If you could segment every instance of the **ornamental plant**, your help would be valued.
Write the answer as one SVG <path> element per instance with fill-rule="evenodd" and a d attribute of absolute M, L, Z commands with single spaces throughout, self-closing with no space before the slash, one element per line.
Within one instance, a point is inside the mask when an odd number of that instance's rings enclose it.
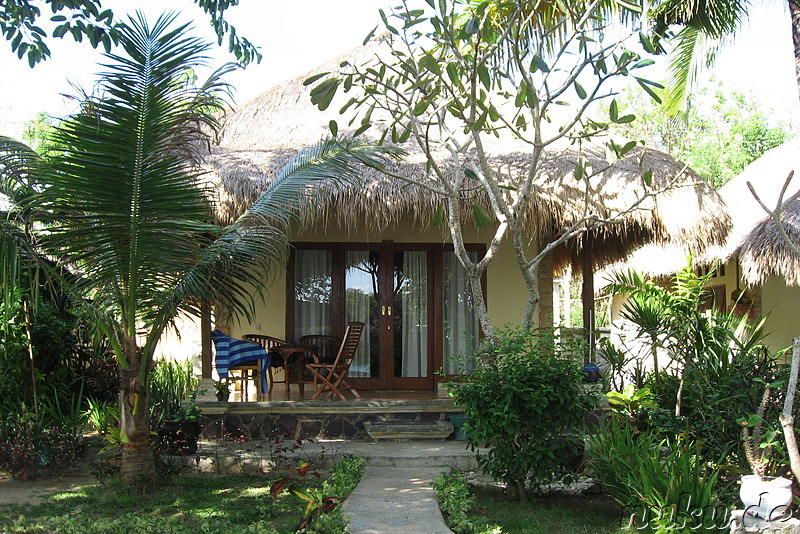
<path fill-rule="evenodd" d="M 484 472 L 507 484 L 507 494 L 510 499 L 526 500 L 526 483 L 529 478 L 547 479 L 562 470 L 565 442 L 569 442 L 569 436 L 579 430 L 585 415 L 595 404 L 597 396 L 582 384 L 583 345 L 573 340 L 560 339 L 550 331 L 538 330 L 528 333 L 508 329 L 495 338 L 487 339 L 476 355 L 477 366 L 471 374 L 452 380 L 448 384 L 451 396 L 462 406 L 467 417 L 468 443 L 472 451 L 487 447 L 485 454 L 478 454 L 478 462 Z"/>

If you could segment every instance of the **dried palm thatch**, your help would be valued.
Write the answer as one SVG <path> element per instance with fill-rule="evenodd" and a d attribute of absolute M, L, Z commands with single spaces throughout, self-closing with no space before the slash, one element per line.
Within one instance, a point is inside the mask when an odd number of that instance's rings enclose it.
<path fill-rule="evenodd" d="M 760 285 L 771 275 L 783 277 L 788 285 L 800 286 L 800 255 L 796 255 L 780 234 L 774 220 L 767 218 L 758 223 L 746 237 L 735 252 L 739 256 L 742 278 L 752 285 Z M 784 204 L 780 219 L 787 236 L 796 246 L 800 247 L 800 199 L 795 199 Z"/>
<path fill-rule="evenodd" d="M 734 229 L 731 239 L 721 255 L 725 260 L 736 254 L 739 259 L 743 279 L 750 284 L 761 285 L 769 275 L 783 276 L 789 285 L 800 285 L 800 259 L 781 236 L 775 223 L 758 204 L 746 184 L 750 182 L 761 199 L 768 208 L 774 209 L 788 173 L 794 171 L 795 175 L 783 198 L 788 199 L 800 190 L 800 137 L 797 137 L 769 151 L 723 188 L 722 194 L 730 206 L 735 206 L 734 217 Z M 788 237 L 796 246 L 800 247 L 800 200 L 795 199 L 785 203 L 781 215 L 781 220 Z"/>
<path fill-rule="evenodd" d="M 695 265 L 708 265 L 717 261 L 727 261 L 738 255 L 743 277 L 747 282 L 756 285 L 761 283 L 770 275 L 780 275 L 785 277 L 788 283 L 798 284 L 800 260 L 792 257 L 788 246 L 778 240 L 777 228 L 746 186 L 749 181 L 767 207 L 774 209 L 787 175 L 794 170 L 797 177 L 792 180 L 784 198 L 789 198 L 800 189 L 800 136 L 766 152 L 740 174 L 722 187 L 719 192 L 730 212 L 733 225 L 730 233 L 722 245 L 710 247 L 694 257 Z M 670 245 L 648 245 L 634 252 L 624 266 L 654 276 L 664 276 L 673 274 L 685 266 L 688 251 L 678 243 Z M 797 233 L 790 233 L 797 228 L 798 204 L 793 202 L 786 206 L 783 215 L 787 231 L 794 236 L 794 242 L 800 244 Z"/>
<path fill-rule="evenodd" d="M 622 258 L 632 250 L 648 242 L 675 243 L 697 250 L 722 242 L 731 222 L 718 195 L 684 164 L 661 152 L 636 148 L 625 158 L 609 165 L 605 149 L 595 146 L 548 151 L 540 164 L 529 211 L 525 215 L 524 226 L 533 244 L 546 242 L 589 214 L 597 219 L 611 219 L 615 222 L 596 231 L 593 253 L 597 266 Z M 278 174 L 285 163 L 300 150 L 325 136 L 330 119 L 343 123 L 336 100 L 324 113 L 310 104 L 309 89 L 301 82 L 313 73 L 338 70 L 341 61 L 365 62 L 375 56 L 378 45 L 367 45 L 337 59 L 307 75 L 279 84 L 226 117 L 219 145 L 213 148 L 207 160 L 216 193 L 216 214 L 220 223 L 228 223 L 240 215 Z M 321 185 L 317 203 L 301 214 L 305 223 L 338 224 L 347 229 L 368 227 L 377 231 L 399 223 L 422 229 L 428 228 L 444 200 L 424 187 L 365 168 L 363 184 L 344 186 Z M 510 186 L 529 172 L 531 159 L 529 147 L 518 141 L 501 137 L 487 147 L 493 166 Z M 435 187 L 436 182 L 428 175 L 423 154 L 415 145 L 405 143 L 409 156 L 391 171 L 406 179 Z M 571 263 L 580 271 L 581 240 L 572 240 L 555 252 L 554 263 L 559 268 Z M 475 182 L 467 181 L 462 190 L 463 213 L 472 214 L 472 204 L 479 204 L 489 211 L 488 199 Z M 582 156 L 595 171 L 603 169 L 587 183 L 574 178 L 576 165 Z M 449 154 L 442 150 L 440 160 L 448 173 L 457 173 L 462 163 L 449 160 Z M 641 178 L 645 172 L 653 173 L 650 186 Z M 657 197 L 651 193 L 663 190 Z"/>

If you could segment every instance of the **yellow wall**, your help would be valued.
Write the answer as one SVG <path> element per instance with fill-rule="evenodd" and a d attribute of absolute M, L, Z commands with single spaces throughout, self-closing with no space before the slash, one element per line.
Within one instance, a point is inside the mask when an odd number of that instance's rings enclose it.
<path fill-rule="evenodd" d="M 762 287 L 762 308 L 765 314 L 772 311 L 765 323 L 765 329 L 768 334 L 767 343 L 771 351 L 776 351 L 791 345 L 794 337 L 800 336 L 800 314 L 797 309 L 800 304 L 800 287 L 787 287 L 783 278 L 770 277 Z"/>
<path fill-rule="evenodd" d="M 776 277 L 770 277 L 763 286 L 749 289 L 755 304 L 756 315 L 770 313 L 765 322 L 765 331 L 767 335 L 765 342 L 770 351 L 774 353 L 791 345 L 792 339 L 800 334 L 800 315 L 796 311 L 800 298 L 800 287 L 787 287 L 783 279 Z M 724 274 L 711 278 L 710 286 L 725 285 L 725 307 L 731 306 L 731 293 L 738 287 L 743 289 L 747 287 L 745 283 L 741 281 L 737 284 L 738 273 L 736 259 L 726 263 Z M 612 321 L 618 320 L 625 300 L 625 295 L 615 295 L 612 307 Z M 760 294 L 760 310 L 758 306 L 758 298 Z"/>
<path fill-rule="evenodd" d="M 487 272 L 487 305 L 493 325 L 498 327 L 510 324 L 519 324 L 524 311 L 527 293 L 510 243 L 505 243 Z M 393 240 L 396 244 L 411 243 L 450 243 L 449 234 L 445 229 L 432 228 L 425 231 L 417 231 L 398 226 L 394 226 L 380 232 L 366 230 L 350 231 L 331 225 L 318 224 L 294 235 L 293 240 L 300 242 L 327 242 L 380 243 L 385 240 Z M 238 324 L 234 321 L 230 324 L 230 335 L 238 338 L 247 333 L 260 333 L 281 338 L 286 336 L 285 314 L 286 290 L 286 273 L 280 273 L 269 286 L 267 302 L 261 303 L 255 321 Z M 488 243 L 492 235 L 491 232 L 474 229 L 465 233 L 465 242 L 470 243 Z"/>

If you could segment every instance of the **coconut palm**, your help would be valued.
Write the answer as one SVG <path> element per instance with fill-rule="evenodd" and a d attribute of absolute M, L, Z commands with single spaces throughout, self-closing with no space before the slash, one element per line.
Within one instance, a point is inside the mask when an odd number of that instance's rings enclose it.
<path fill-rule="evenodd" d="M 44 160 L 26 153 L 26 165 L 6 168 L 14 178 L 30 180 L 34 191 L 25 207 L 40 228 L 40 249 L 82 273 L 85 308 L 115 351 L 121 372 L 120 411 L 123 480 L 153 485 L 156 478 L 147 419 L 148 370 L 152 367 L 154 348 L 164 332 L 181 313 L 199 314 L 203 302 L 213 300 L 248 318 L 264 284 L 263 275 L 279 266 L 288 245 L 283 230 L 313 195 L 313 182 L 320 179 L 352 179 L 358 174 L 357 161 L 380 165 L 397 151 L 373 148 L 353 139 L 325 140 L 299 155 L 245 214 L 227 228 L 210 224 L 212 207 L 199 167 L 203 147 L 215 130 L 228 86 L 220 80 L 227 67 L 215 72 L 205 84 L 196 88 L 187 72 L 203 65 L 209 44 L 187 35 L 187 25 L 173 27 L 174 16 L 161 16 L 151 27 L 140 13 L 120 29 L 123 55 L 107 54 L 108 62 L 100 80 L 101 96 L 85 101 L 80 113 L 63 121 L 55 130 L 54 141 L 61 150 Z"/>

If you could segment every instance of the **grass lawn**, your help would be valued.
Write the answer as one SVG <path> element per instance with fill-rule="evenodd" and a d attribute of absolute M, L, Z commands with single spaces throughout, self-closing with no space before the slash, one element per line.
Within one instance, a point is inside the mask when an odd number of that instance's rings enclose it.
<path fill-rule="evenodd" d="M 491 524 L 501 526 L 503 534 L 617 534 L 628 531 L 621 528 L 621 509 L 609 496 L 587 497 L 555 497 L 531 499 L 526 505 L 508 501 L 503 495 L 501 489 L 495 487 L 480 486 L 473 488 L 473 508 L 470 515 L 481 517 Z"/>
<path fill-rule="evenodd" d="M 128 533 L 275 533 L 291 533 L 301 518 L 301 508 L 297 499 L 285 493 L 274 502 L 268 491 L 273 480 L 260 475 L 211 475 L 195 474 L 176 476 L 162 486 L 158 493 L 151 495 L 131 494 L 125 491 L 117 481 L 107 484 L 87 484 L 78 491 L 56 494 L 37 506 L 0 506 L 0 532 L 19 533 Z"/>

